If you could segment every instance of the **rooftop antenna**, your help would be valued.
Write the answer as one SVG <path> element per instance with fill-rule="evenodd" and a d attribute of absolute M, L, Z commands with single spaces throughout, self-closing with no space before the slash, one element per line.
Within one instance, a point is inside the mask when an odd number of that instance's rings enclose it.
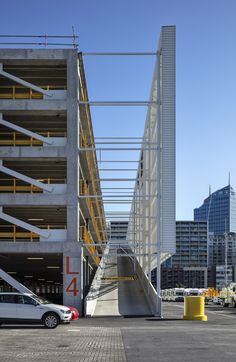
<path fill-rule="evenodd" d="M 211 185 L 209 183 L 209 197 L 211 194 Z"/>
<path fill-rule="evenodd" d="M 74 29 L 74 26 L 72 26 L 73 41 L 73 45 L 76 50 L 78 46 L 76 42 L 76 37 Z"/>
<path fill-rule="evenodd" d="M 228 183 L 229 187 L 231 183 L 230 175 L 230 172 L 229 170 Z"/>

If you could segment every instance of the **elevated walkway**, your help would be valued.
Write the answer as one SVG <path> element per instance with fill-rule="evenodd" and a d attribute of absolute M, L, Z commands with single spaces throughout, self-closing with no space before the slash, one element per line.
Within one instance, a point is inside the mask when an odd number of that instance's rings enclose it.
<path fill-rule="evenodd" d="M 155 314 L 155 309 L 156 293 L 152 285 L 148 285 L 148 280 L 137 261 L 128 257 L 125 250 L 110 247 L 106 251 L 104 256 L 98 269 L 85 302 L 85 312 L 86 316 L 92 316 L 96 317 L 101 316 L 149 316 Z M 122 254 L 125 256 L 118 256 Z"/>

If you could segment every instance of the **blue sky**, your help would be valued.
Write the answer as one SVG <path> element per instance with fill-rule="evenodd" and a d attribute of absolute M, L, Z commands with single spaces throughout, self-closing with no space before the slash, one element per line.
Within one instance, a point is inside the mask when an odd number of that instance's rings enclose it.
<path fill-rule="evenodd" d="M 211 184 L 213 191 L 227 184 L 230 170 L 232 185 L 236 187 L 236 147 L 235 138 L 236 104 L 235 100 L 236 72 L 235 64 L 236 58 L 236 0 L 121 0 L 117 1 L 107 0 L 42 0 L 38 2 L 30 0 L 12 0 L 8 2 L 2 2 L 0 30 L 0 34 L 70 34 L 72 25 L 80 37 L 80 50 L 85 51 L 156 51 L 161 26 L 175 24 L 177 28 L 177 100 L 177 219 L 191 219 L 193 207 L 199 206 L 208 193 L 208 185 Z M 147 100 L 149 93 L 153 68 L 153 59 L 113 59 L 90 58 L 85 60 L 90 100 Z M 126 135 L 142 136 L 146 109 L 119 109 L 93 109 L 95 133 L 99 136 Z"/>

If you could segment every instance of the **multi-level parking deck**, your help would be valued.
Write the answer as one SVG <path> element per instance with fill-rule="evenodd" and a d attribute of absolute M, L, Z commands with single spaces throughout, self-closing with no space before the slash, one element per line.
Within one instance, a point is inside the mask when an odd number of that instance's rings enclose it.
<path fill-rule="evenodd" d="M 76 49 L 0 49 L 0 265 L 4 270 L 13 274 L 15 278 L 28 285 L 39 294 L 49 296 L 57 301 L 62 301 L 62 295 L 65 304 L 77 306 L 81 310 L 81 301 L 89 286 L 92 277 L 100 261 L 101 248 L 93 245 L 107 239 L 102 198 L 96 198 L 94 203 L 87 195 L 101 195 L 96 154 L 86 150 L 94 141 L 89 105 L 78 103 L 88 101 L 88 97 L 82 59 Z"/>

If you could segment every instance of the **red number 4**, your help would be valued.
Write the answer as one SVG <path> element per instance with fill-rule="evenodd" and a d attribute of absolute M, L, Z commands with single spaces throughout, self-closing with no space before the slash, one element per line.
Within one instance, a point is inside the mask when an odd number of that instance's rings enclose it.
<path fill-rule="evenodd" d="M 74 296 L 77 296 L 79 291 L 77 288 L 77 278 L 73 278 L 69 284 L 66 289 L 66 292 L 71 293 L 73 293 Z"/>

